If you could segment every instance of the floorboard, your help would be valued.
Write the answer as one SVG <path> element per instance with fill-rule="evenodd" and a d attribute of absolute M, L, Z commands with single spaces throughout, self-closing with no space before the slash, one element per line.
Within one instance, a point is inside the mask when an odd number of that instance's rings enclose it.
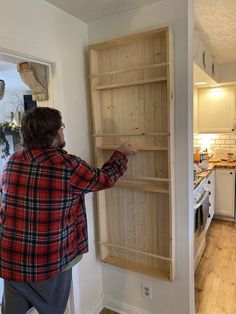
<path fill-rule="evenodd" d="M 223 313 L 232 314 L 236 314 L 236 225 L 234 222 L 230 222 L 218 220 L 213 220 L 207 235 L 207 245 L 195 276 L 195 301 L 197 314 L 219 314 Z"/>

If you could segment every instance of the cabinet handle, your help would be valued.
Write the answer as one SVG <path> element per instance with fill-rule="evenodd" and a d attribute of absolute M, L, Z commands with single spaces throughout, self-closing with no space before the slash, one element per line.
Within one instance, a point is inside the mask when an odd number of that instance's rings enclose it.
<path fill-rule="evenodd" d="M 212 75 L 215 76 L 215 65 L 216 64 L 212 63 Z"/>
<path fill-rule="evenodd" d="M 230 172 L 231 175 L 234 173 Z"/>
<path fill-rule="evenodd" d="M 208 184 L 211 184 L 211 181 L 209 179 Z"/>
<path fill-rule="evenodd" d="M 209 206 L 211 206 L 211 203 L 209 203 Z"/>
<path fill-rule="evenodd" d="M 209 218 L 212 216 L 209 214 L 208 217 Z"/>
<path fill-rule="evenodd" d="M 205 58 L 206 56 L 206 52 L 204 51 L 202 56 L 203 60 L 203 61 L 204 68 L 206 68 L 206 62 Z"/>
<path fill-rule="evenodd" d="M 209 190 L 209 195 L 211 195 L 211 192 Z"/>
<path fill-rule="evenodd" d="M 231 130 L 234 131 L 234 129 Z"/>

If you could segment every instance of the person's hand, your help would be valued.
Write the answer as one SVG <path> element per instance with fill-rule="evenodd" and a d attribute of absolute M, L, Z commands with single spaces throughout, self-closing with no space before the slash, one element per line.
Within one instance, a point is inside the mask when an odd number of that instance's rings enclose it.
<path fill-rule="evenodd" d="M 132 147 L 132 146 L 129 142 L 125 142 L 121 144 L 118 150 L 122 152 L 127 155 L 134 155 L 137 151 L 136 149 Z"/>

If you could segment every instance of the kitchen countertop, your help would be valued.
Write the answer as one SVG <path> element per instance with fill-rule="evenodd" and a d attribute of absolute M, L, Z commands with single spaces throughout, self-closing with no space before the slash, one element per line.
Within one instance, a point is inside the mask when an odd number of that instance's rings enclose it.
<path fill-rule="evenodd" d="M 236 162 L 220 161 L 218 162 L 213 162 L 215 163 L 208 162 L 209 166 L 207 170 L 204 170 L 199 173 L 197 173 L 197 177 L 206 178 L 208 177 L 215 168 L 235 168 L 236 166 Z M 194 189 L 199 185 L 202 180 L 200 180 L 194 185 Z"/>
<path fill-rule="evenodd" d="M 235 168 L 236 166 L 236 161 L 230 162 L 231 161 L 227 161 L 211 162 L 209 161 L 208 163 L 212 165 L 212 164 L 216 166 L 218 168 Z"/>
<path fill-rule="evenodd" d="M 208 162 L 209 166 L 208 169 L 197 174 L 197 176 L 200 176 L 207 177 L 211 172 L 214 168 L 235 168 L 236 166 L 236 162 L 220 161 L 218 162 L 213 162 L 215 163 Z"/>

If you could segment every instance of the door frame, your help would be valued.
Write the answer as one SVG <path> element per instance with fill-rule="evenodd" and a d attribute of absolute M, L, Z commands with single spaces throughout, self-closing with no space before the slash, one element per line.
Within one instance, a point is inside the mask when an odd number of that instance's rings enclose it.
<path fill-rule="evenodd" d="M 50 60 L 43 59 L 35 56 L 30 55 L 16 51 L 11 50 L 0 47 L 0 60 L 8 62 L 17 64 L 23 62 L 32 62 L 41 64 L 47 66 L 47 75 L 48 91 L 50 103 L 50 106 L 55 107 L 55 84 L 56 66 L 56 62 L 54 62 Z"/>
<path fill-rule="evenodd" d="M 48 66 L 47 67 L 47 74 L 48 92 L 50 105 L 51 107 L 55 107 L 55 94 L 56 88 L 55 84 L 56 80 L 56 62 L 49 60 L 43 59 L 39 57 L 30 55 L 16 51 L 6 49 L 0 46 L 0 60 L 15 64 L 23 62 L 33 62 Z M 73 295 L 74 295 L 73 286 L 73 277 L 72 279 L 72 285 L 66 310 L 64 314 L 75 314 L 75 307 Z M 32 314 L 35 313 L 34 314 L 38 313 L 37 311 L 33 311 Z"/>

